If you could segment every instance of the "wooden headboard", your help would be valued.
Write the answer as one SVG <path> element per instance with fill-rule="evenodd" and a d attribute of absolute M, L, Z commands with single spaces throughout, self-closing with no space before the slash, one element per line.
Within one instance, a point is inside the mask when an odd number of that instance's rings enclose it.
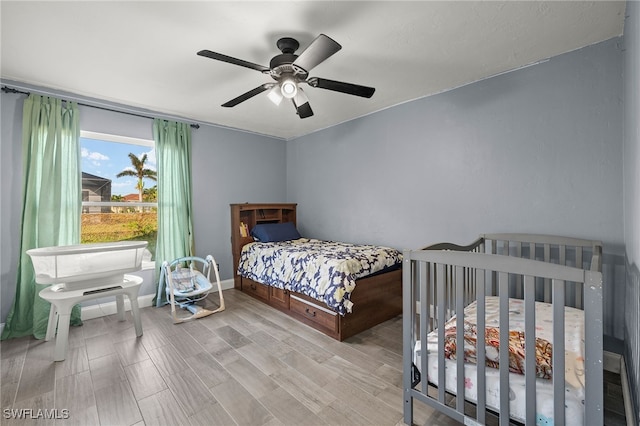
<path fill-rule="evenodd" d="M 232 247 L 234 284 L 235 288 L 240 288 L 240 278 L 237 274 L 237 269 L 241 251 L 243 246 L 254 241 L 249 233 L 256 224 L 265 223 L 279 223 L 292 222 L 297 225 L 296 218 L 296 210 L 297 204 L 293 203 L 263 203 L 257 204 L 245 203 L 243 204 L 231 204 L 231 243 Z"/>

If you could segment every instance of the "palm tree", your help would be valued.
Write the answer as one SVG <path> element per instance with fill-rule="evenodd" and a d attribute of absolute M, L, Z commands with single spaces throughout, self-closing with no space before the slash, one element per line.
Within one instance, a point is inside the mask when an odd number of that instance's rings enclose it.
<path fill-rule="evenodd" d="M 116 175 L 117 178 L 128 176 L 136 177 L 138 181 L 136 188 L 139 192 L 139 201 L 142 202 L 143 200 L 144 183 L 143 179 L 146 178 L 157 182 L 157 171 L 145 168 L 145 163 L 147 160 L 147 154 L 143 154 L 141 158 L 138 158 L 134 153 L 129 153 L 128 156 L 130 159 L 132 164 L 133 170 L 129 169 L 124 170 Z"/>
<path fill-rule="evenodd" d="M 154 187 L 149 188 L 145 188 L 143 192 L 143 198 L 145 202 L 157 202 L 157 185 L 152 186 Z"/>

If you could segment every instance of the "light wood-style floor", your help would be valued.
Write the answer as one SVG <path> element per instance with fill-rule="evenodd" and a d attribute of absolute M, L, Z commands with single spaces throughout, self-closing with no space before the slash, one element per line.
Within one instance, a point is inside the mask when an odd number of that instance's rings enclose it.
<path fill-rule="evenodd" d="M 233 289 L 224 291 L 227 310 L 202 319 L 177 325 L 172 323 L 168 307 L 141 309 L 144 335 L 136 339 L 132 321 L 118 322 L 114 315 L 85 321 L 83 327 L 71 327 L 67 357 L 64 362 L 52 363 L 53 341 L 45 342 L 28 337 L 3 341 L 1 345 L 2 415 L 0 422 L 4 425 L 50 424 L 61 425 L 329 425 L 402 425 L 402 331 L 402 319 L 398 317 L 340 343 Z M 64 417 L 63 409 L 68 410 L 69 419 L 25 421 L 5 418 L 6 409 L 32 409 L 35 418 L 39 409 L 56 409 L 59 417 Z M 458 424 L 425 408 L 416 408 L 416 418 L 423 424 Z"/>
<path fill-rule="evenodd" d="M 177 325 L 172 323 L 168 307 L 141 309 L 144 335 L 136 339 L 132 321 L 118 322 L 113 315 L 86 321 L 83 326 L 71 328 L 67 358 L 64 362 L 52 363 L 53 342 L 45 342 L 28 337 L 1 342 L 1 399 L 3 412 L 0 419 L 2 425 L 192 425 L 402 425 L 402 318 L 398 317 L 342 342 L 337 342 L 232 288 L 224 292 L 227 310 L 196 321 Z M 421 425 L 460 425 L 417 402 L 414 409 L 415 422 Z M 40 419 L 8 419 L 9 410 L 32 409 L 30 417 L 37 417 L 40 409 L 68 419 L 46 420 L 40 411 Z"/>

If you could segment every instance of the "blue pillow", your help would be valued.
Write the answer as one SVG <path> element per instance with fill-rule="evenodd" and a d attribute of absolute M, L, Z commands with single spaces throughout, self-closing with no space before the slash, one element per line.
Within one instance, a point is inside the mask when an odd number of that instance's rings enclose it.
<path fill-rule="evenodd" d="M 263 242 L 277 242 L 298 239 L 302 237 L 297 230 L 293 222 L 288 222 L 284 223 L 257 224 L 251 231 L 251 235 L 258 241 Z"/>

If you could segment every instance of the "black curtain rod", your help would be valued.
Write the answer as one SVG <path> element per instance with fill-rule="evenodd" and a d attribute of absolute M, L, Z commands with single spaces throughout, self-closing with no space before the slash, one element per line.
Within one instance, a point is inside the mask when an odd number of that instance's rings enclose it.
<path fill-rule="evenodd" d="M 79 105 L 108 111 L 116 112 L 129 115 L 150 119 L 154 119 L 154 117 L 144 115 L 131 112 L 123 111 L 94 105 L 86 104 L 79 102 L 74 101 Z M 1 90 L 6 93 L 10 93 L 30 95 L 30 92 L 20 90 L 6 86 L 2 86 Z M 198 124 L 190 124 L 191 128 L 199 129 L 200 125 Z"/>

